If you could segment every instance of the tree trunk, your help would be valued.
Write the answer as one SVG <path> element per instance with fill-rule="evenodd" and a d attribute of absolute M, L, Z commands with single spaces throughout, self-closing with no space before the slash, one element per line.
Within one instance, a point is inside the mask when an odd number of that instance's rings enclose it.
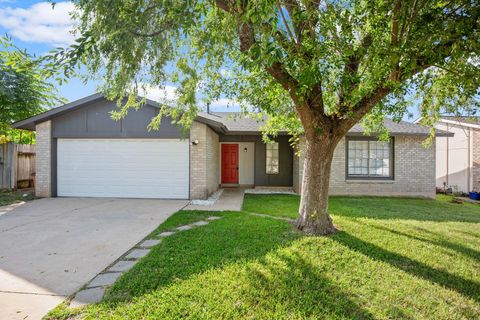
<path fill-rule="evenodd" d="M 321 134 L 322 135 L 306 135 L 306 144 L 303 151 L 305 155 L 303 177 L 301 190 L 302 194 L 299 212 L 299 217 L 296 222 L 297 228 L 305 233 L 319 235 L 333 234 L 336 230 L 328 213 L 328 204 L 329 184 L 333 154 L 339 140 L 339 138 Z"/>

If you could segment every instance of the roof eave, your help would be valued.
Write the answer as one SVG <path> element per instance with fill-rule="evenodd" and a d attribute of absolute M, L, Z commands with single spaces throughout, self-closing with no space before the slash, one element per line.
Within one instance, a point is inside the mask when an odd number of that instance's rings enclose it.
<path fill-rule="evenodd" d="M 200 115 L 196 115 L 198 116 L 194 120 L 209 126 L 215 131 L 218 133 L 220 133 L 225 134 L 228 130 L 221 122 L 206 118 Z"/>
<path fill-rule="evenodd" d="M 456 120 L 452 120 L 440 118 L 439 121 L 440 122 L 466 127 L 477 129 L 480 129 L 480 125 L 472 123 L 464 122 Z"/>
<path fill-rule="evenodd" d="M 430 133 L 423 133 L 403 132 L 389 132 L 390 136 L 411 136 L 428 137 Z M 439 132 L 438 129 L 435 134 L 436 137 L 453 137 L 454 135 L 453 133 L 444 131 Z M 349 132 L 345 135 L 348 136 L 367 136 L 362 132 Z M 374 137 L 379 135 L 376 133 L 371 133 L 373 134 L 369 135 Z"/>

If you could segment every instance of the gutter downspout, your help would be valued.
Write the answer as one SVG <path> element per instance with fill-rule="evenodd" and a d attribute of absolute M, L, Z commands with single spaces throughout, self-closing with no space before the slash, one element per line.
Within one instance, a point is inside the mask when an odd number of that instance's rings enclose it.
<path fill-rule="evenodd" d="M 467 145 L 468 151 L 468 160 L 467 185 L 468 190 L 466 191 L 468 192 L 472 191 L 473 185 L 473 181 L 472 177 L 473 171 L 472 173 L 473 168 L 472 161 L 471 142 L 472 134 L 471 130 L 473 129 L 469 128 L 468 133 L 468 147 Z"/>
<path fill-rule="evenodd" d="M 449 187 L 449 156 L 450 152 L 449 147 L 449 136 L 447 136 L 446 145 L 446 186 Z M 446 123 L 447 131 L 449 131 L 449 125 L 447 122 L 447 125 Z"/>

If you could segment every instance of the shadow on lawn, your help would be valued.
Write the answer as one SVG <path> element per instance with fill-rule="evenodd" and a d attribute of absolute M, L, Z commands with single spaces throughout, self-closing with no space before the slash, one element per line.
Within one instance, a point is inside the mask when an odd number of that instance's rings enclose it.
<path fill-rule="evenodd" d="M 249 305 L 256 305 L 261 307 L 265 300 L 282 302 L 279 307 L 288 313 L 291 318 L 305 318 L 320 319 L 324 317 L 344 319 L 375 319 L 374 315 L 354 301 L 351 296 L 344 292 L 322 275 L 322 270 L 317 269 L 297 253 L 287 255 L 276 252 L 270 259 L 260 258 L 258 264 L 250 265 L 246 273 L 249 286 L 253 287 L 260 295 L 248 296 Z M 396 316 L 405 319 L 409 318 L 397 309 Z"/>
<path fill-rule="evenodd" d="M 240 272 L 253 290 L 241 297 L 247 304 L 256 310 L 254 314 L 260 318 L 270 318 L 273 312 L 304 318 L 318 318 L 322 315 L 345 319 L 374 319 L 375 317 L 329 280 L 322 276 L 322 270 L 314 267 L 298 254 L 287 255 L 278 252 L 278 248 L 287 247 L 304 236 L 292 230 L 290 225 L 282 221 L 253 216 L 246 219 L 244 214 L 234 213 L 204 227 L 177 234 L 166 239 L 115 284 L 112 291 L 108 293 L 106 304 L 111 308 L 122 305 L 122 301 L 149 294 L 153 291 L 167 287 L 175 282 L 187 279 L 213 269 L 219 270 L 224 266 L 245 262 L 248 271 Z M 406 319 L 410 319 L 398 309 L 394 315 Z M 261 272 L 266 268 L 274 277 L 267 277 Z M 234 288 L 224 290 L 237 290 Z"/>
<path fill-rule="evenodd" d="M 368 226 L 395 234 L 396 235 L 406 237 L 410 239 L 428 243 L 448 249 L 453 250 L 468 257 L 472 258 L 480 262 L 480 252 L 476 250 L 466 247 L 457 243 L 452 242 L 442 239 L 430 239 L 409 234 L 382 226 L 372 225 L 369 224 Z M 423 228 L 419 228 L 423 232 L 431 234 L 437 237 L 439 236 L 435 233 L 430 231 Z"/>
<path fill-rule="evenodd" d="M 477 234 L 470 232 L 462 230 L 453 229 L 451 230 L 455 232 L 455 233 L 459 233 L 465 235 L 469 237 L 471 237 L 475 238 L 480 239 L 480 233 L 478 234 Z"/>
<path fill-rule="evenodd" d="M 376 260 L 382 261 L 413 275 L 443 286 L 453 290 L 476 301 L 480 301 L 480 283 L 462 278 L 444 271 L 433 268 L 423 263 L 412 260 L 407 257 L 391 252 L 373 244 L 369 243 L 346 232 L 339 232 L 330 238 L 352 249 Z"/>
<path fill-rule="evenodd" d="M 467 222 L 480 223 L 480 208 L 475 207 L 465 204 L 453 204 L 441 201 L 431 199 L 407 198 L 364 197 L 344 197 L 337 196 L 329 198 L 330 212 L 334 215 L 355 218 L 392 219 L 412 220 L 442 222 Z"/>

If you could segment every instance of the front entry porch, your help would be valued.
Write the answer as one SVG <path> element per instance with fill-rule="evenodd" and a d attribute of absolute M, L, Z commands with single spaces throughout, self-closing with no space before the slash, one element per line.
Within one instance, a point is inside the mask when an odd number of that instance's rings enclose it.
<path fill-rule="evenodd" d="M 237 186 L 245 188 L 260 187 L 258 186 L 292 187 L 293 183 L 293 163 L 294 153 L 289 141 L 289 136 L 279 136 L 274 139 L 273 147 L 267 145 L 262 139 L 260 135 L 219 135 L 218 183 L 222 187 L 233 187 Z"/>
<path fill-rule="evenodd" d="M 190 204 L 183 209 L 188 210 L 213 211 L 241 211 L 243 204 L 244 196 L 245 192 L 245 188 L 237 187 L 232 187 L 228 188 L 224 188 L 219 198 L 211 205 L 206 205 Z"/>

